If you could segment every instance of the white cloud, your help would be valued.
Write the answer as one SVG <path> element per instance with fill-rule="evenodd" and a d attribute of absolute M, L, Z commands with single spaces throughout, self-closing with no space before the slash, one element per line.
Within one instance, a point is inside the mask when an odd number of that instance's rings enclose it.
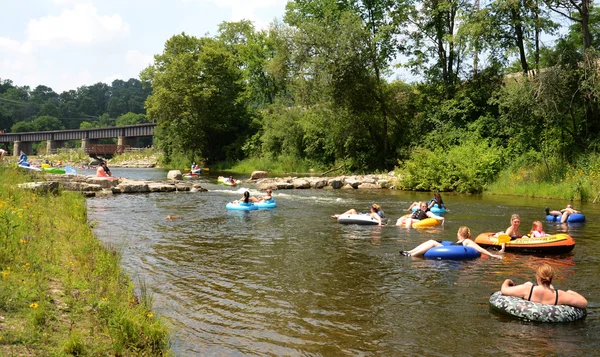
<path fill-rule="evenodd" d="M 267 27 L 267 23 L 260 19 L 256 14 L 256 10 L 262 10 L 272 8 L 279 8 L 284 9 L 287 2 L 287 0 L 195 0 L 181 0 L 184 2 L 197 2 L 201 4 L 207 4 L 211 3 L 221 8 L 230 9 L 231 11 L 231 17 L 228 21 L 238 21 L 245 19 L 253 21 L 257 29 L 263 29 Z M 272 20 L 271 18 L 266 21 Z"/>
<path fill-rule="evenodd" d="M 10 38 L 4 37 L 0 37 L 0 51 L 5 52 L 5 51 L 12 52 L 16 52 L 21 50 L 21 44 L 17 41 Z"/>
<path fill-rule="evenodd" d="M 78 4 L 73 7 L 63 9 L 60 15 L 56 16 L 51 15 L 43 18 L 30 20 L 27 29 L 27 38 L 26 43 L 36 44 L 54 47 L 60 47 L 65 44 L 87 45 L 93 43 L 107 41 L 119 36 L 129 34 L 129 25 L 117 14 L 109 15 L 99 15 L 96 8 L 90 4 Z"/>
<path fill-rule="evenodd" d="M 140 70 L 150 65 L 155 61 L 153 55 L 145 54 L 137 50 L 129 50 L 126 55 L 125 62 L 132 67 L 139 68 Z"/>
<path fill-rule="evenodd" d="M 114 80 L 119 79 L 124 79 L 124 77 L 120 74 L 114 74 L 101 80 L 101 82 L 111 85 Z"/>

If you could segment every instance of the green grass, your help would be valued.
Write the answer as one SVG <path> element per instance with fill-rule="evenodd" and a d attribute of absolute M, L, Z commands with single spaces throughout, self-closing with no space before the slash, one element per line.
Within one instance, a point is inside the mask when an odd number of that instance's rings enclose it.
<path fill-rule="evenodd" d="M 158 163 L 163 160 L 163 155 L 161 151 L 154 149 L 145 149 L 143 150 L 127 152 L 122 154 L 118 154 L 113 157 L 110 161 L 111 164 L 117 164 L 129 162 L 145 162 Z"/>
<path fill-rule="evenodd" d="M 20 171 L 0 166 L 0 278 L 3 286 L 0 290 L 0 355 L 40 355 L 48 356 L 81 355 L 97 356 L 142 355 L 146 356 L 169 355 L 168 330 L 164 321 L 151 312 L 151 299 L 142 288 L 136 293 L 132 282 L 119 266 L 118 250 L 103 246 L 95 236 L 87 219 L 85 199 L 79 193 L 67 192 L 46 194 L 20 189 L 16 185 L 27 180 L 27 176 Z"/>
<path fill-rule="evenodd" d="M 563 167 L 545 167 L 542 163 L 516 169 L 507 169 L 503 171 L 495 182 L 487 186 L 485 193 L 489 194 L 510 195 L 584 201 L 593 201 L 600 193 L 600 161 L 596 156 L 591 156 L 573 166 L 567 165 Z"/>

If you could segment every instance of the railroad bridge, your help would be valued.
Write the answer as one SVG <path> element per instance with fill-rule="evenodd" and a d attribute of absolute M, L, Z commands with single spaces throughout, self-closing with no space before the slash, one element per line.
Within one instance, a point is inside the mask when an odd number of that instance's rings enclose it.
<path fill-rule="evenodd" d="M 154 127 L 158 124 L 154 123 L 145 123 L 136 125 L 116 127 L 65 130 L 34 132 L 6 133 L 0 133 L 0 144 L 3 143 L 7 147 L 12 141 L 13 145 L 12 155 L 18 156 L 21 150 L 29 155 L 33 154 L 32 143 L 46 141 L 47 153 L 51 153 L 56 152 L 56 149 L 63 147 L 65 142 L 71 140 L 81 140 L 81 147 L 87 154 L 106 155 L 111 156 L 116 153 L 122 153 L 126 147 L 136 147 L 138 137 L 154 137 Z M 111 138 L 117 138 L 117 144 L 99 144 L 99 139 L 109 139 Z"/>

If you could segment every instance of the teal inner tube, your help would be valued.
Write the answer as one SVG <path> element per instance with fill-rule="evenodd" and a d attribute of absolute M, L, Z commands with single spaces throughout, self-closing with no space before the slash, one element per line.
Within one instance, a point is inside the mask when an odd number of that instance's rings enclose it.
<path fill-rule="evenodd" d="M 226 204 L 226 209 L 231 210 L 244 210 L 242 211 L 257 210 L 258 206 L 251 202 L 249 203 L 239 202 L 233 203 L 235 202 L 230 202 Z"/>
<path fill-rule="evenodd" d="M 489 302 L 490 307 L 494 310 L 510 316 L 529 321 L 544 322 L 569 322 L 582 319 L 586 316 L 587 310 L 565 305 L 555 305 L 543 304 L 529 301 L 519 297 L 509 296 L 505 296 L 499 290 L 490 296 Z"/>
<path fill-rule="evenodd" d="M 446 211 L 445 207 L 439 207 L 438 204 L 436 204 L 429 210 L 433 213 L 439 216 L 445 215 Z M 414 212 L 420 208 L 416 206 L 415 206 L 413 207 L 412 208 L 412 212 Z"/>
<path fill-rule="evenodd" d="M 277 205 L 274 199 L 272 198 L 269 200 L 265 201 L 261 201 L 254 203 L 258 208 L 259 209 L 272 209 L 277 207 Z"/>

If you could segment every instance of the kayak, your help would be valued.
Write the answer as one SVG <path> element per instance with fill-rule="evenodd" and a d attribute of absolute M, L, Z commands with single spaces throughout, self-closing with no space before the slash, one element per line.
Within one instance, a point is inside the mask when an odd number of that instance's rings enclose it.
<path fill-rule="evenodd" d="M 572 237 L 566 234 L 558 234 L 535 238 L 523 237 L 506 242 L 506 246 L 505 251 L 519 253 L 544 254 L 564 254 L 572 251 L 575 246 L 575 242 Z M 496 233 L 486 232 L 476 237 L 475 242 L 485 248 L 492 248 L 501 249 L 502 241 L 497 238 Z"/>
<path fill-rule="evenodd" d="M 43 171 L 48 172 L 46 173 L 59 174 L 64 174 L 66 173 L 65 169 L 63 169 L 55 167 L 42 167 Z"/>
<path fill-rule="evenodd" d="M 34 166 L 30 166 L 29 163 L 25 163 L 27 162 L 20 164 L 19 163 L 18 167 L 28 170 L 33 171 L 41 171 L 42 169 L 38 167 Z M 28 165 L 25 165 L 26 164 Z"/>

